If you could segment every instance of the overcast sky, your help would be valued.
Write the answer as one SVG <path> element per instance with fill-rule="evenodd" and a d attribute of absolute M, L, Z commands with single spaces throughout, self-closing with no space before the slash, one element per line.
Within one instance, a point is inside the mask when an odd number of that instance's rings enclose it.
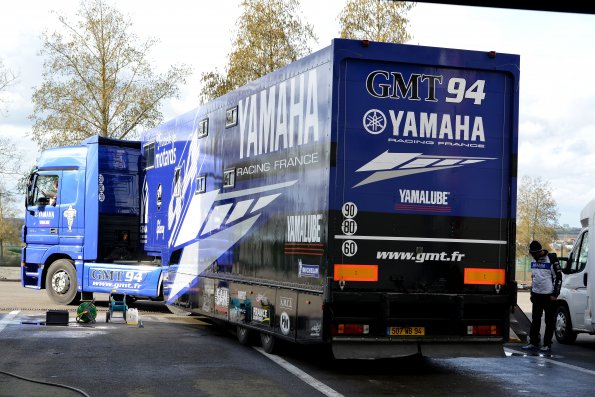
<path fill-rule="evenodd" d="M 521 54 L 521 70 L 519 140 L 519 175 L 537 176 L 549 182 L 560 213 L 560 224 L 579 225 L 579 214 L 582 207 L 595 196 L 595 29 L 595 15 L 510 10 L 419 3 L 409 14 L 410 22 L 411 44 Z M 197 107 L 201 73 L 225 66 L 237 18 L 240 14 L 237 0 L 220 0 L 212 2 L 189 0 L 125 0 L 111 3 L 133 19 L 133 32 L 142 38 L 154 37 L 160 40 L 149 56 L 157 72 L 165 72 L 171 64 L 185 63 L 192 66 L 194 74 L 182 89 L 180 98 L 166 101 L 161 108 L 166 120 Z M 40 84 L 43 60 L 38 54 L 41 47 L 40 35 L 45 30 L 52 31 L 58 28 L 58 14 L 74 18 L 79 0 L 18 0 L 4 3 L 0 15 L 0 57 L 6 66 L 19 74 L 19 81 L 2 96 L 5 102 L 0 115 L 0 136 L 11 136 L 24 153 L 27 168 L 35 162 L 37 147 L 27 136 L 31 130 L 31 123 L 27 117 L 32 111 L 31 97 L 33 88 Z M 315 50 L 328 46 L 339 30 L 337 16 L 346 1 L 302 0 L 303 17 L 313 25 L 319 40 L 311 46 Z"/>

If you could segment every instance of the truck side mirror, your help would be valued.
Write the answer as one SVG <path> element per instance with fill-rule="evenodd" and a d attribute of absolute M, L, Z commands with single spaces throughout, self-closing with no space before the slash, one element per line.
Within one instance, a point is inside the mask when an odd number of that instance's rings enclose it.
<path fill-rule="evenodd" d="M 28 177 L 27 183 L 27 187 L 25 201 L 25 207 L 34 205 L 33 193 L 34 189 L 35 173 L 31 173 Z"/>
<path fill-rule="evenodd" d="M 32 206 L 35 204 L 34 201 L 33 195 L 29 189 L 25 198 L 25 207 Z"/>
<path fill-rule="evenodd" d="M 589 274 L 585 272 L 583 276 L 583 281 L 585 288 L 587 285 L 588 275 Z"/>
<path fill-rule="evenodd" d="M 572 263 L 574 259 L 572 253 L 571 253 L 568 258 L 567 263 L 567 267 L 566 265 L 567 270 L 567 274 L 569 274 L 573 273 L 572 268 Z"/>
<path fill-rule="evenodd" d="M 50 203 L 50 199 L 47 197 L 39 197 L 37 200 L 36 204 L 39 206 L 45 206 L 49 204 Z"/>

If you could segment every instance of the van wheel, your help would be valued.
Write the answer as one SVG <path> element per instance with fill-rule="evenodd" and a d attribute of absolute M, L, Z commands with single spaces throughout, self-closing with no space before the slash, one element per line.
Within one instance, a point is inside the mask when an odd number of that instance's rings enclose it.
<path fill-rule="evenodd" d="M 577 337 L 577 332 L 573 331 L 571 319 L 568 310 L 565 306 L 559 306 L 556 311 L 555 335 L 558 342 L 564 344 L 573 344 Z"/>
<path fill-rule="evenodd" d="M 269 354 L 276 354 L 278 351 L 278 344 L 279 344 L 276 338 L 271 334 L 265 333 L 261 333 L 261 344 L 264 351 Z"/>
<path fill-rule="evenodd" d="M 252 344 L 252 336 L 253 332 L 248 328 L 244 326 L 238 324 L 236 332 L 238 342 L 242 345 L 248 346 Z"/>
<path fill-rule="evenodd" d="M 71 261 L 64 259 L 59 259 L 52 263 L 47 273 L 45 285 L 47 294 L 53 302 L 64 305 L 78 304 L 81 295 L 77 292 L 77 280 L 75 268 Z"/>

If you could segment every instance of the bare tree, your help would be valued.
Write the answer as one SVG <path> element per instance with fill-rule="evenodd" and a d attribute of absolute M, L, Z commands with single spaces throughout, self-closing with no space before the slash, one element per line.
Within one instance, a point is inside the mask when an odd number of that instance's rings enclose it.
<path fill-rule="evenodd" d="M 290 63 L 310 53 L 309 42 L 317 40 L 311 25 L 303 22 L 299 14 L 299 0 L 242 0 L 241 5 L 243 12 L 237 22 L 237 33 L 233 43 L 225 74 L 215 71 L 202 74 L 203 90 L 200 97 L 201 101 L 206 102 Z"/>
<path fill-rule="evenodd" d="M 528 176 L 523 176 L 519 186 L 517 202 L 517 252 L 522 255 L 528 252 L 529 243 L 533 240 L 537 240 L 545 245 L 551 243 L 555 238 L 555 229 L 557 225 L 559 215 L 556 200 L 552 197 L 551 188 L 549 182 L 543 181 L 540 177 L 532 178 Z"/>
<path fill-rule="evenodd" d="M 16 149 L 15 145 L 11 139 L 6 137 L 0 137 L 0 175 L 20 175 L 19 168 L 20 156 Z M 0 59 L 0 94 L 4 91 L 16 81 L 17 77 L 13 72 L 4 66 L 2 59 Z"/>
<path fill-rule="evenodd" d="M 0 137 L 0 176 L 22 176 L 21 163 L 21 153 L 17 150 L 16 146 L 13 141 L 9 138 L 4 137 Z"/>
<path fill-rule="evenodd" d="M 164 74 L 157 75 L 152 70 L 146 57 L 156 41 L 152 39 L 141 41 L 131 32 L 132 23 L 116 9 L 108 6 L 104 0 L 81 1 L 76 24 L 61 16 L 58 18 L 62 25 L 63 31 L 43 34 L 43 48 L 40 55 L 45 56 L 42 85 L 36 88 L 33 95 L 34 110 L 30 118 L 34 123 L 32 130 L 32 138 L 41 148 L 78 143 L 88 137 L 96 134 L 119 139 L 134 138 L 140 130 L 152 128 L 161 122 L 162 115 L 159 109 L 160 102 L 165 98 L 178 96 L 179 91 L 178 84 L 183 84 L 191 70 L 185 65 L 173 66 Z"/>
<path fill-rule="evenodd" d="M 20 227 L 22 226 L 18 220 L 17 222 L 14 206 L 15 195 L 7 191 L 0 182 L 0 261 L 4 261 L 4 248 L 6 243 L 13 245 L 16 245 L 20 243 Z"/>
<path fill-rule="evenodd" d="M 2 59 L 0 59 L 0 112 L 3 112 L 3 99 L 1 94 L 6 91 L 9 86 L 10 86 L 16 81 L 17 77 L 14 72 L 9 69 L 5 67 Z"/>
<path fill-rule="evenodd" d="M 4 91 L 12 84 L 16 81 L 16 75 L 9 69 L 5 67 L 2 59 L 0 59 L 0 93 Z"/>
<path fill-rule="evenodd" d="M 348 0 L 345 6 L 339 15 L 340 33 L 340 38 L 361 39 L 366 39 L 376 41 L 385 42 L 404 43 L 412 38 L 407 31 L 407 25 L 409 21 L 406 17 L 407 12 L 412 9 L 415 3 L 402 1 L 382 0 Z"/>

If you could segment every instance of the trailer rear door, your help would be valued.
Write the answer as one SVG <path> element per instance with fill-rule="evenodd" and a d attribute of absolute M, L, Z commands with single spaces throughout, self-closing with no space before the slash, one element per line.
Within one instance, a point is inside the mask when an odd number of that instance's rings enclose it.
<path fill-rule="evenodd" d="M 477 53 L 448 50 L 411 54 L 411 47 L 407 47 L 408 52 L 385 54 L 391 61 L 349 58 L 342 61 L 339 86 L 338 159 L 335 235 L 336 258 L 333 277 L 349 288 L 404 292 L 429 292 L 455 293 L 491 290 L 507 281 L 507 266 L 512 262 L 508 244 L 515 237 L 511 234 L 514 215 L 514 148 L 516 136 L 514 103 L 517 88 L 514 76 L 506 71 L 493 70 L 504 61 L 488 58 L 477 60 Z"/>

